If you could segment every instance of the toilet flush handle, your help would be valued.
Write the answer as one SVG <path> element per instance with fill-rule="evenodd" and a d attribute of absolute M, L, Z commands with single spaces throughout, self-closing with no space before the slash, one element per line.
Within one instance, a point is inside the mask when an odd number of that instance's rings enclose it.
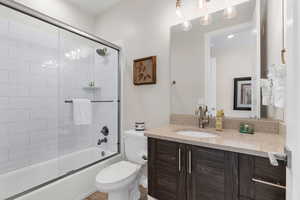
<path fill-rule="evenodd" d="M 143 154 L 142 159 L 146 161 L 148 160 L 148 157 L 145 155 L 144 156 Z"/>

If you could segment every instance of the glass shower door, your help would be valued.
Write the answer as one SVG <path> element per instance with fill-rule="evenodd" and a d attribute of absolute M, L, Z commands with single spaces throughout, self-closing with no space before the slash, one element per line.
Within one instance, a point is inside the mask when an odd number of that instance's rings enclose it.
<path fill-rule="evenodd" d="M 59 145 L 59 170 L 61 175 L 70 172 L 105 158 L 118 152 L 118 65 L 118 51 L 106 47 L 100 44 L 65 31 L 61 31 L 60 40 L 61 46 L 61 50 L 60 54 L 61 58 L 60 81 L 60 118 Z M 73 122 L 73 108 L 72 99 L 81 98 L 92 100 L 92 122 L 88 125 L 75 125 Z M 102 49 L 107 48 L 107 55 L 99 55 L 96 49 Z M 108 136 L 104 135 L 101 131 L 106 128 L 108 131 Z"/>
<path fill-rule="evenodd" d="M 57 178 L 61 178 L 87 166 L 118 154 L 119 138 L 118 51 L 70 32 L 61 29 L 3 6 L 0 6 L 0 199 L 4 199 L 24 192 Z M 92 101 L 92 122 L 88 125 L 75 125 L 73 121 L 73 107 L 72 98 L 84 98 Z M 97 49 L 107 48 L 107 54 L 103 55 L 99 54 Z"/>
<path fill-rule="evenodd" d="M 0 6 L 0 118 L 0 200 L 55 178 L 58 176 L 57 161 L 54 160 L 58 157 L 58 102 L 59 52 L 59 29 L 7 8 Z M 41 167 L 41 163 L 47 163 L 46 167 Z"/>

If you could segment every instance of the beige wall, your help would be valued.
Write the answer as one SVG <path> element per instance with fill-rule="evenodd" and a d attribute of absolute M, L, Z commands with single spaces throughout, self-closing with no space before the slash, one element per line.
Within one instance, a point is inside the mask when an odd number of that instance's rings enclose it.
<path fill-rule="evenodd" d="M 169 55 L 170 41 L 170 26 L 180 23 L 175 13 L 175 1 L 169 0 L 129 0 L 123 1 L 108 11 L 98 17 L 96 31 L 99 36 L 110 41 L 123 41 L 127 60 L 124 72 L 124 78 L 123 82 L 124 88 L 124 120 L 125 128 L 132 128 L 134 121 L 146 121 L 147 127 L 157 127 L 169 123 L 170 105 L 170 59 Z M 132 64 L 133 59 L 144 57 L 154 55 L 158 56 L 157 75 L 157 85 L 140 86 L 138 87 L 132 84 Z M 202 14 L 194 7 L 196 2 L 189 0 L 185 2 L 186 8 L 184 12 L 189 19 L 197 17 Z M 213 0 L 209 11 L 212 12 L 219 10 L 225 7 L 225 0 L 217 2 Z M 233 3 L 240 3 L 246 0 L 234 0 Z"/>
<path fill-rule="evenodd" d="M 122 40 L 124 46 L 126 57 L 126 65 L 124 69 L 124 78 L 123 82 L 124 94 L 123 102 L 124 122 L 125 129 L 132 128 L 135 121 L 146 121 L 146 127 L 156 127 L 169 123 L 169 100 L 170 102 L 169 93 L 169 28 L 171 24 L 175 23 L 176 19 L 173 2 L 165 0 L 130 0 L 122 2 L 118 5 L 98 18 L 97 29 L 98 35 L 110 41 L 115 41 Z M 154 55 L 157 56 L 157 85 L 134 86 L 132 82 L 132 67 L 134 58 L 135 59 Z"/>
<path fill-rule="evenodd" d="M 300 135 L 298 131 L 300 127 L 299 123 L 300 119 L 299 112 L 300 114 L 300 78 L 300 71 L 299 67 L 300 61 L 300 53 L 299 49 L 300 45 L 299 31 L 300 25 L 300 17 L 299 13 L 300 7 L 300 1 L 296 0 L 286 0 L 287 10 L 286 14 L 288 23 L 286 27 L 287 33 L 287 47 L 288 51 L 287 64 L 287 117 L 287 148 L 292 151 L 292 156 L 291 161 L 292 167 L 287 169 L 287 200 L 296 200 L 300 199 L 300 193 L 299 191 L 300 185 Z"/>

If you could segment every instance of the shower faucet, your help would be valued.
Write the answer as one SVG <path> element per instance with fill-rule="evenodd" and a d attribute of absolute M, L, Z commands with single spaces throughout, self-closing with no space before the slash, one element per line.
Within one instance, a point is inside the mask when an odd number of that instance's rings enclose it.
<path fill-rule="evenodd" d="M 101 131 L 101 132 L 104 136 L 108 136 L 109 134 L 109 130 L 107 126 L 104 126 Z"/>

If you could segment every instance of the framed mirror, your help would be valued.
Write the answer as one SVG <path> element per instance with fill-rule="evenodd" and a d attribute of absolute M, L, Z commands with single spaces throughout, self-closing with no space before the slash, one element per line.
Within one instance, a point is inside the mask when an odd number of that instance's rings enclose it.
<path fill-rule="evenodd" d="M 281 1 L 272 2 L 265 0 L 248 0 L 236 5 L 235 4 L 236 16 L 229 19 L 224 16 L 224 9 L 210 14 L 211 21 L 206 24 L 201 21 L 201 17 L 191 20 L 192 28 L 188 30 L 184 29 L 181 24 L 171 27 L 170 65 L 171 69 L 171 114 L 194 114 L 197 105 L 204 104 L 208 106 L 210 113 L 214 116 L 217 110 L 224 110 L 226 116 L 230 117 L 245 118 L 273 118 L 273 114 L 268 110 L 273 106 L 265 106 L 262 104 L 261 85 L 261 79 L 265 77 L 268 72 L 268 67 L 273 63 L 280 63 L 280 53 L 282 49 L 281 43 L 282 39 L 280 31 L 275 29 L 283 25 L 277 22 L 276 26 L 268 24 L 281 17 Z M 274 44 L 270 44 L 270 39 L 274 40 L 275 36 L 277 40 Z M 275 15 L 277 10 L 277 19 L 272 19 L 271 16 Z M 269 55 L 277 58 L 272 60 Z M 274 48 L 271 47 L 278 44 L 278 47 Z M 273 30 L 278 34 L 274 35 Z M 269 49 L 276 52 L 269 52 Z"/>

